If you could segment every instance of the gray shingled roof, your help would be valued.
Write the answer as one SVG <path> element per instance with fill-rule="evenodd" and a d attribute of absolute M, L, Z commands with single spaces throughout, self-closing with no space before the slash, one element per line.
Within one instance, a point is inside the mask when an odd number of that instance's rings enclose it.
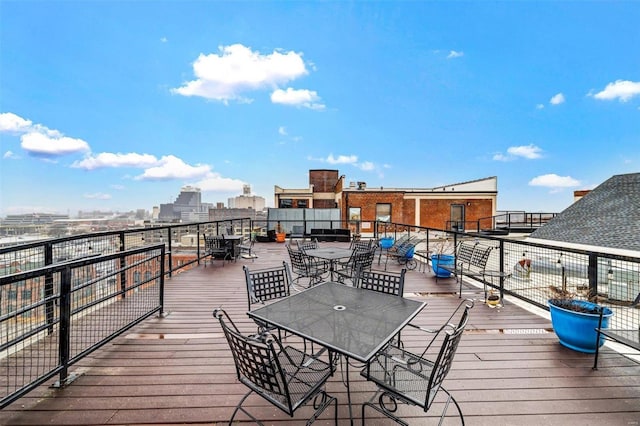
<path fill-rule="evenodd" d="M 557 216 L 547 224 L 532 233 L 531 238 L 551 240 L 570 243 L 621 249 L 640 251 L 640 173 L 615 175 L 597 187 Z"/>

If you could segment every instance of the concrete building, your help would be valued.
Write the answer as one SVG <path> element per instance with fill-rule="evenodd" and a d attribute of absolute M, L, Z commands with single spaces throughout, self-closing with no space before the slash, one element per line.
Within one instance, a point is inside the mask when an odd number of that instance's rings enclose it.
<path fill-rule="evenodd" d="M 175 222 L 179 221 L 188 222 L 198 221 L 208 217 L 208 211 L 212 204 L 210 203 L 202 203 L 201 198 L 201 192 L 200 188 L 189 186 L 184 186 L 174 203 L 161 204 L 158 216 L 158 220 L 162 222 Z"/>
<path fill-rule="evenodd" d="M 228 199 L 228 207 L 231 209 L 235 208 L 240 209 L 245 209 L 250 208 L 257 211 L 261 211 L 265 209 L 265 201 L 264 197 L 257 196 L 251 194 L 251 185 L 243 185 L 243 194 L 239 196 Z"/>

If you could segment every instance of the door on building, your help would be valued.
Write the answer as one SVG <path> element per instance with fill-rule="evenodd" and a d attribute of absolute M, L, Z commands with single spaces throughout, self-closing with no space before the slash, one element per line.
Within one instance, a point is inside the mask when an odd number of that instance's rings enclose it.
<path fill-rule="evenodd" d="M 451 230 L 456 231 L 463 232 L 465 227 L 465 206 L 462 204 L 452 204 L 450 207 L 450 226 Z"/>

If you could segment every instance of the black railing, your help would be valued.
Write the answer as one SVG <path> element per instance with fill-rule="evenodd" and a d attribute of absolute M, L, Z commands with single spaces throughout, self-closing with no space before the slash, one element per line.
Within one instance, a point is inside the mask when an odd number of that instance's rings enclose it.
<path fill-rule="evenodd" d="M 455 249 L 461 241 L 469 240 L 494 247 L 486 268 L 500 273 L 493 283 L 489 278 L 484 283 L 481 278 L 474 281 L 500 294 L 511 296 L 548 311 L 547 300 L 561 294 L 568 294 L 580 299 L 595 301 L 617 312 L 610 321 L 612 328 L 634 329 L 640 327 L 640 309 L 629 307 L 640 292 L 640 257 L 628 256 L 596 251 L 504 238 L 482 234 L 441 230 L 398 223 L 376 222 L 376 237 L 391 236 L 398 238 L 401 234 L 419 235 L 422 242 L 415 247 L 419 260 L 427 261 L 429 255 L 435 253 L 455 254 Z"/>
<path fill-rule="evenodd" d="M 165 270 L 165 245 L 159 244 L 110 254 L 86 256 L 82 258 L 34 268 L 24 272 L 18 272 L 0 277 L 0 286 L 2 297 L 0 322 L 0 407 L 4 407 L 59 373 L 58 385 L 62 386 L 75 378 L 67 373 L 69 367 L 116 336 L 155 313 L 162 314 Z"/>

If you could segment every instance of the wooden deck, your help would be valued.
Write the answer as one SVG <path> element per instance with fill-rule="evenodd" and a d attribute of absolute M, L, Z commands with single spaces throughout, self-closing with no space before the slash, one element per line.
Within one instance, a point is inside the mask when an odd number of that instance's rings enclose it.
<path fill-rule="evenodd" d="M 221 306 L 246 330 L 256 329 L 246 315 L 246 294 L 242 265 L 257 268 L 277 265 L 287 259 L 284 244 L 256 243 L 257 260 L 241 259 L 223 266 L 219 260 L 206 267 L 201 266 L 173 277 L 166 282 L 165 317 L 152 317 L 71 368 L 82 376 L 64 390 L 42 386 L 0 412 L 0 425 L 63 425 L 226 424 L 235 405 L 247 389 L 236 381 L 234 368 L 226 342 L 211 314 L 214 308 Z M 593 356 L 568 350 L 560 345 L 547 320 L 507 302 L 503 308 L 493 309 L 477 302 L 445 385 L 461 404 L 467 425 L 640 425 L 640 364 L 605 348 L 601 353 L 598 371 L 592 371 Z M 436 284 L 431 272 L 407 272 L 406 297 L 427 299 L 428 305 L 414 322 L 425 325 L 438 325 L 459 302 L 453 280 L 441 280 Z M 292 419 L 256 397 L 247 401 L 251 411 L 267 424 L 303 424 L 308 411 L 302 410 Z M 359 425 L 360 404 L 372 395 L 375 388 L 352 369 L 352 393 Z M 338 371 L 328 384 L 327 390 L 338 398 L 340 424 L 349 424 L 345 389 Z M 418 408 L 401 409 L 411 424 L 436 424 L 441 405 L 427 415 Z M 454 407 L 450 407 L 446 424 L 459 424 Z M 465 296 L 481 299 L 482 293 L 470 287 Z M 420 343 L 408 331 L 402 334 L 414 347 Z M 331 416 L 325 413 L 316 424 L 331 424 Z M 384 422 L 373 420 L 366 424 L 380 424 Z"/>

